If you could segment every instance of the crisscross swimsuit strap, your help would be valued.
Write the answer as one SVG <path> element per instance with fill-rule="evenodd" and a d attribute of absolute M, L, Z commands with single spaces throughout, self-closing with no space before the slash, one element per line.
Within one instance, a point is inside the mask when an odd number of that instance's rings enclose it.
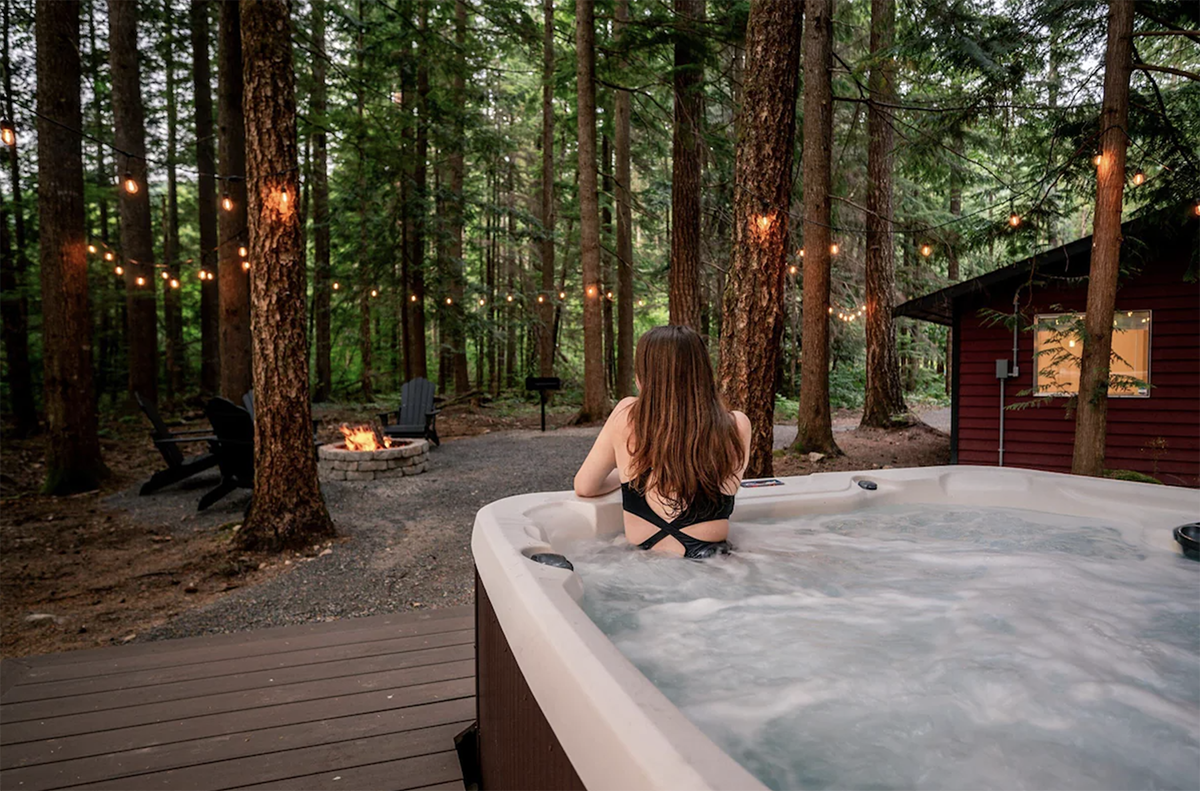
<path fill-rule="evenodd" d="M 703 558 L 728 551 L 728 544 L 724 541 L 706 541 L 684 533 L 683 528 L 702 522 L 729 518 L 733 511 L 735 496 L 722 493 L 718 502 L 709 504 L 709 508 L 697 508 L 695 503 L 690 504 L 675 520 L 668 522 L 656 513 L 650 506 L 644 494 L 636 490 L 628 481 L 622 484 L 623 510 L 641 518 L 658 528 L 658 532 L 638 545 L 640 549 L 649 550 L 668 536 L 675 538 L 684 548 L 684 556 L 688 558 Z"/>

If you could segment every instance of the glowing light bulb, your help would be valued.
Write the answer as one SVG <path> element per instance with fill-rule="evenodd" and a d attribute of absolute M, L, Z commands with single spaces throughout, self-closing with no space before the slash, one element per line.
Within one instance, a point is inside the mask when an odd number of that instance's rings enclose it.
<path fill-rule="evenodd" d="M 834 309 L 831 305 L 828 309 L 828 313 L 831 315 L 833 315 L 834 311 Z"/>
<path fill-rule="evenodd" d="M 111 251 L 106 251 L 104 255 L 104 259 L 109 262 L 113 261 L 115 257 Z"/>
<path fill-rule="evenodd" d="M 1016 228 L 1020 226 L 1022 221 L 1021 217 L 1014 211 L 1009 214 L 1008 223 L 1011 227 Z"/>
<path fill-rule="evenodd" d="M 1101 165 L 1103 161 L 1103 154 L 1096 154 L 1092 159 L 1093 165 L 1097 167 Z"/>
<path fill-rule="evenodd" d="M 88 252 L 91 254 L 95 254 L 97 251 L 96 245 L 90 244 L 87 247 Z"/>
<path fill-rule="evenodd" d="M 232 199 L 228 196 L 224 196 L 221 201 L 221 206 L 224 211 L 228 212 L 233 210 L 234 206 Z"/>
<path fill-rule="evenodd" d="M 925 257 L 929 257 L 932 253 L 932 248 L 929 244 L 924 244 L 920 250 L 921 254 Z"/>
<path fill-rule="evenodd" d="M 16 146 L 17 138 L 15 127 L 11 120 L 6 118 L 0 121 L 0 141 L 11 148 Z"/>
<path fill-rule="evenodd" d="M 418 297 L 414 294 L 410 296 L 410 302 L 414 303 L 418 301 Z"/>
<path fill-rule="evenodd" d="M 596 295 L 597 291 L 594 286 L 590 286 L 586 288 L 586 293 L 588 297 L 592 297 Z"/>
<path fill-rule="evenodd" d="M 611 301 L 614 297 L 613 292 L 609 291 L 606 295 L 607 299 Z"/>
<path fill-rule="evenodd" d="M 545 299 L 544 295 L 539 294 L 537 298 L 537 301 L 539 304 L 544 303 Z"/>
<path fill-rule="evenodd" d="M 1075 340 L 1071 339 L 1073 340 L 1069 340 L 1068 345 L 1070 348 L 1074 348 L 1076 344 Z"/>
<path fill-rule="evenodd" d="M 484 306 L 486 302 L 487 301 L 483 298 L 479 298 L 478 303 L 480 306 Z"/>
<path fill-rule="evenodd" d="M 1127 317 L 1132 317 L 1133 313 L 1134 312 L 1131 311 L 1127 312 Z"/>
<path fill-rule="evenodd" d="M 279 200 L 281 204 L 286 206 L 288 199 L 288 193 L 285 189 L 285 191 L 281 191 Z"/>
<path fill-rule="evenodd" d="M 638 299 L 637 303 L 639 307 L 644 307 L 645 303 L 646 302 L 642 299 Z"/>
<path fill-rule="evenodd" d="M 138 286 L 144 286 L 146 281 L 144 277 L 137 277 L 135 280 L 135 284 Z"/>
<path fill-rule="evenodd" d="M 371 289 L 370 294 L 370 298 L 374 298 L 378 297 L 378 293 L 377 289 Z"/>
<path fill-rule="evenodd" d="M 239 246 L 238 253 L 240 257 L 244 258 L 248 256 L 248 249 L 244 246 Z"/>
<path fill-rule="evenodd" d="M 1196 216 L 1200 216 L 1200 203 L 1197 203 L 1194 208 L 1194 213 Z"/>
<path fill-rule="evenodd" d="M 447 297 L 445 300 L 445 304 L 449 306 L 453 304 L 453 301 L 451 297 Z"/>
<path fill-rule="evenodd" d="M 123 276 L 124 272 L 124 268 L 121 266 L 116 266 L 114 269 L 114 273 L 118 276 Z"/>
<path fill-rule="evenodd" d="M 201 270 L 197 273 L 198 279 L 204 281 L 208 278 L 206 277 L 207 273 L 203 270 Z"/>
<path fill-rule="evenodd" d="M 1134 185 L 1138 186 L 1142 185 L 1146 181 L 1146 177 L 1143 171 L 1139 168 L 1135 173 L 1133 177 L 1133 181 Z"/>
<path fill-rule="evenodd" d="M 340 283 L 336 282 L 335 282 L 333 283 L 332 284 L 332 290 L 336 291 L 340 289 Z"/>
<path fill-rule="evenodd" d="M 177 279 L 171 279 L 169 282 L 170 287 L 173 289 L 180 289 L 180 281 Z"/>
<path fill-rule="evenodd" d="M 758 215 L 755 219 L 755 223 L 760 234 L 765 234 L 770 230 L 774 222 L 774 215 Z"/>
<path fill-rule="evenodd" d="M 506 301 L 510 303 L 514 301 L 514 299 L 513 295 L 509 294 L 507 295 L 506 296 Z"/>
<path fill-rule="evenodd" d="M 566 297 L 566 293 L 561 291 L 560 291 L 558 295 L 558 296 L 560 300 L 564 300 Z"/>
<path fill-rule="evenodd" d="M 139 189 L 139 185 L 130 172 L 126 172 L 123 179 L 123 185 L 126 192 L 132 195 L 138 193 Z"/>
<path fill-rule="evenodd" d="M 167 280 L 171 279 L 170 278 L 170 274 L 166 271 L 162 271 L 161 274 L 162 279 Z"/>
<path fill-rule="evenodd" d="M 802 247 L 798 252 L 798 256 L 803 259 L 805 255 L 805 251 Z"/>
<path fill-rule="evenodd" d="M 840 251 L 840 246 L 836 243 L 830 245 L 830 251 L 831 255 L 838 255 Z"/>
<path fill-rule="evenodd" d="M 251 266 L 249 260 L 242 260 L 242 267 L 243 271 L 249 271 Z"/>
<path fill-rule="evenodd" d="M 798 273 L 798 268 L 794 265 L 790 265 L 788 268 L 788 273 L 792 275 L 794 275 Z"/>

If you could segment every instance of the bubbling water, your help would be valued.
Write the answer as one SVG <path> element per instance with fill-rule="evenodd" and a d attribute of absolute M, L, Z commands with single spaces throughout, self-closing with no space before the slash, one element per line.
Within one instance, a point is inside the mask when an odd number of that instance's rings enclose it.
<path fill-rule="evenodd" d="M 1116 529 L 1083 519 L 1010 509 L 920 505 L 888 507 L 772 523 L 733 523 L 731 555 L 698 563 L 593 541 L 573 548 L 570 555 L 585 585 L 583 608 L 619 649 L 708 736 L 770 788 L 975 789 L 1056 788 L 1196 788 L 1200 783 L 1200 564 L 1160 550 L 1142 549 Z"/>

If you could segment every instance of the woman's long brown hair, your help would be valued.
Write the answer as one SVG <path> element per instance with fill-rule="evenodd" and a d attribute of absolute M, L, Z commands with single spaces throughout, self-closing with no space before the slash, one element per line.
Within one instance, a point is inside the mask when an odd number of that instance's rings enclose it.
<path fill-rule="evenodd" d="M 722 485 L 743 467 L 744 452 L 733 416 L 727 410 L 715 386 L 712 364 L 701 336 L 686 326 L 668 325 L 654 328 L 641 336 L 637 346 L 635 369 L 641 393 L 630 410 L 631 431 L 629 441 L 631 485 L 644 495 L 652 487 L 663 502 L 677 515 L 694 503 L 719 505 Z"/>

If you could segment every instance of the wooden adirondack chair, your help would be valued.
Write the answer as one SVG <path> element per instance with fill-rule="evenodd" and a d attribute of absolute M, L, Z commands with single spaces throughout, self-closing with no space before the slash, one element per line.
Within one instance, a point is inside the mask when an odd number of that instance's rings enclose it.
<path fill-rule="evenodd" d="M 430 440 L 435 446 L 441 445 L 436 428 L 436 417 L 439 411 L 434 408 L 434 385 L 425 378 L 416 378 L 404 384 L 401 391 L 401 403 L 398 411 L 379 414 L 379 419 L 387 436 L 394 438 L 422 438 Z M 390 419 L 394 415 L 396 419 L 395 423 L 389 425 Z"/>
<path fill-rule="evenodd" d="M 216 465 L 218 461 L 214 453 L 210 452 L 187 458 L 180 449 L 180 445 L 199 443 L 208 443 L 210 450 L 216 438 L 210 429 L 184 430 L 174 431 L 163 421 L 154 404 L 146 401 L 135 392 L 136 401 L 152 425 L 151 438 L 167 465 L 167 469 L 156 472 L 139 490 L 139 495 L 147 495 Z"/>
<path fill-rule="evenodd" d="M 198 505 L 199 512 L 204 510 L 237 488 L 253 488 L 254 468 L 254 430 L 253 421 L 248 411 L 225 398 L 212 398 L 204 408 L 216 435 L 214 450 L 221 473 L 221 483 L 201 498 Z"/>

